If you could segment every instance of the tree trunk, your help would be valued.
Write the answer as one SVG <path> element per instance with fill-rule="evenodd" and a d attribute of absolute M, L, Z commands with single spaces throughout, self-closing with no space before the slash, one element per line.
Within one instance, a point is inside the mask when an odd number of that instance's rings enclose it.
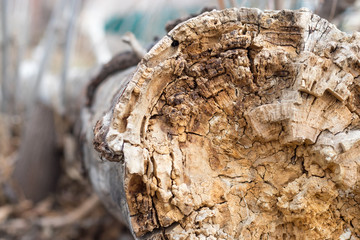
<path fill-rule="evenodd" d="M 20 146 L 14 171 L 13 176 L 15 183 L 15 189 L 27 198 L 33 201 L 37 202 L 43 199 L 51 192 L 55 191 L 57 183 L 61 170 L 59 152 L 57 140 L 54 114 L 54 110 L 39 101 L 34 104 L 25 124 L 24 136 Z"/>
<path fill-rule="evenodd" d="M 180 24 L 159 42 L 142 60 L 132 75 L 132 68 L 110 78 L 97 89 L 92 105 L 83 111 L 85 165 L 95 189 L 110 211 L 127 224 L 137 239 L 336 239 L 342 235 L 343 239 L 360 237 L 360 162 L 359 97 L 360 87 L 359 34 L 348 35 L 339 31 L 335 26 L 306 10 L 290 11 L 264 11 L 242 8 L 206 13 Z M 100 156 L 93 150 L 92 141 Z"/>

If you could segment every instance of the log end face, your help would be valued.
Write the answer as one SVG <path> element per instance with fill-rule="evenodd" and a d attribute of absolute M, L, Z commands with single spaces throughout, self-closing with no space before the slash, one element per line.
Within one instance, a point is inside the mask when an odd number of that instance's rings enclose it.
<path fill-rule="evenodd" d="M 253 9 L 233 9 L 207 13 L 179 25 L 145 57 L 127 88 L 115 107 L 109 124 L 99 123 L 95 129 L 96 146 L 106 158 L 111 152 L 115 158 L 123 154 L 125 167 L 124 184 L 134 232 L 138 237 L 161 228 L 168 239 L 179 237 L 199 239 L 207 237 L 217 239 L 258 239 L 262 236 L 318 239 L 337 238 L 347 226 L 354 232 L 359 230 L 349 224 L 360 215 L 360 209 L 355 207 L 348 194 L 358 198 L 360 189 L 358 152 L 359 148 L 359 99 L 360 85 L 354 77 L 358 60 L 355 49 L 351 50 L 357 38 L 349 39 L 330 54 L 325 46 L 314 46 L 316 41 L 336 40 L 341 34 L 331 25 L 306 11 L 271 11 L 263 13 Z M 355 213 L 345 213 L 352 205 Z M 311 29 L 317 24 L 323 24 L 318 28 Z M 119 127 L 125 121 L 125 127 Z M 344 51 L 349 51 L 348 58 Z M 346 208 L 339 207 L 342 203 Z"/>

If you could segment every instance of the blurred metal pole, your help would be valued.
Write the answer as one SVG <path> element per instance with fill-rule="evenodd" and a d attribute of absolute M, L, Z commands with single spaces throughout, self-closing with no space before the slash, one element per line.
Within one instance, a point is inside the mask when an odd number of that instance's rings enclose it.
<path fill-rule="evenodd" d="M 28 43 L 28 38 L 29 28 L 31 27 L 30 20 L 29 16 L 31 11 L 30 4 L 30 0 L 18 0 L 17 3 L 18 3 L 16 7 L 19 8 L 19 17 L 18 34 L 17 32 L 18 38 L 17 40 L 18 44 L 18 48 L 16 57 L 15 62 L 14 74 L 12 82 L 13 82 L 13 89 L 12 93 L 13 97 L 13 108 L 15 113 L 17 113 L 17 98 L 19 89 L 19 85 L 20 71 L 21 65 L 24 58 L 24 55 L 27 49 Z"/>
<path fill-rule="evenodd" d="M 2 78 L 0 83 L 2 96 L 1 97 L 1 111 L 3 112 L 7 112 L 8 110 L 8 78 L 8 47 L 9 43 L 8 28 L 7 24 L 8 16 L 8 0 L 2 0 L 1 3 L 1 10 L 2 42 L 2 68 L 1 70 L 2 74 Z"/>
<path fill-rule="evenodd" d="M 41 82 L 49 61 L 51 55 L 59 32 L 60 23 L 59 19 L 64 8 L 66 0 L 58 0 L 54 7 L 50 21 L 47 26 L 44 39 L 42 41 L 44 45 L 43 50 L 43 55 L 39 65 L 38 73 L 35 80 L 35 84 L 32 90 L 31 95 L 31 100 L 29 101 L 28 110 L 30 110 L 31 106 L 36 100 L 38 96 L 38 92 Z"/>
<path fill-rule="evenodd" d="M 72 11 L 71 14 L 68 24 L 66 34 L 66 40 L 64 58 L 61 74 L 60 96 L 60 108 L 61 114 L 63 114 L 66 106 L 66 84 L 68 76 L 69 64 L 72 47 L 72 45 L 74 37 L 76 21 L 77 17 L 81 4 L 81 0 L 71 0 L 70 3 L 71 1 L 70 7 Z"/>

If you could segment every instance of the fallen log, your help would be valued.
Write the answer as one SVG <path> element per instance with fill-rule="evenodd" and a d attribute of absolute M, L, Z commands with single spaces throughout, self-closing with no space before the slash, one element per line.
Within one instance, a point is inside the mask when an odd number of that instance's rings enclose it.
<path fill-rule="evenodd" d="M 181 23 L 150 50 L 135 69 L 129 69 L 109 78 L 98 87 L 92 105 L 82 111 L 84 135 L 84 152 L 85 166 L 96 191 L 108 209 L 129 227 L 135 238 L 142 239 L 318 239 L 355 238 L 360 236 L 360 188 L 359 173 L 360 135 L 359 124 L 360 82 L 359 33 L 348 35 L 340 31 L 332 24 L 306 10 L 290 11 L 264 11 L 243 8 L 209 12 Z"/>

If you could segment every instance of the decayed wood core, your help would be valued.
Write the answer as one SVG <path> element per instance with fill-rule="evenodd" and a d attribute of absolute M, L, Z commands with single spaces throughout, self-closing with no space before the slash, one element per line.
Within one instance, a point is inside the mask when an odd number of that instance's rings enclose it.
<path fill-rule="evenodd" d="M 256 9 L 230 9 L 206 13 L 179 25 L 158 43 L 144 58 L 111 110 L 95 127 L 95 147 L 108 160 L 124 166 L 124 187 L 130 218 L 130 227 L 138 237 L 158 229 L 163 231 L 153 235 L 154 239 L 284 239 L 334 239 L 342 235 L 360 236 L 360 185 L 358 177 L 360 172 L 359 83 L 359 34 L 348 35 L 339 31 L 331 24 L 306 10 L 290 11 L 260 11 Z"/>

